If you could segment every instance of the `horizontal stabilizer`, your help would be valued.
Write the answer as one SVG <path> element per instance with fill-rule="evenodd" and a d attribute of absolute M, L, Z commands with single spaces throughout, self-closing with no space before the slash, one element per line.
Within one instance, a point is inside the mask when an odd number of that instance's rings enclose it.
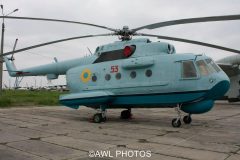
<path fill-rule="evenodd" d="M 6 71 L 15 73 L 15 75 L 19 76 L 24 75 L 30 73 L 30 72 L 19 71 L 15 70 L 3 70 Z"/>

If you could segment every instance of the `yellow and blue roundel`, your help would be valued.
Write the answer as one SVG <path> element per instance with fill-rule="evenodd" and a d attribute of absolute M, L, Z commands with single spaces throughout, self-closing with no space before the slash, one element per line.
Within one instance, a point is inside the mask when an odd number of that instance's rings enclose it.
<path fill-rule="evenodd" d="M 80 77 L 82 81 L 82 82 L 86 83 L 87 82 L 91 79 L 91 71 L 88 69 L 84 69 L 81 74 Z"/>

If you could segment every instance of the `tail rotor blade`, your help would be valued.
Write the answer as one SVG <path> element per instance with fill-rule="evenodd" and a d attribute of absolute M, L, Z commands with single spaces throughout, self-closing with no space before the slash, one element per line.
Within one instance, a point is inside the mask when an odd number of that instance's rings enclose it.
<path fill-rule="evenodd" d="M 18 40 L 19 39 L 16 39 L 13 47 L 13 51 L 15 51 Z M 14 52 L 11 57 L 12 62 L 14 59 Z"/>

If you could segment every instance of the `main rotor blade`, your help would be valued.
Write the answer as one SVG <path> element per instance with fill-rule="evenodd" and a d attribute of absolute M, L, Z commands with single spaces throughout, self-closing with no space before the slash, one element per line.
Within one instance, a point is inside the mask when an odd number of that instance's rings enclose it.
<path fill-rule="evenodd" d="M 156 37 L 160 39 L 164 39 L 176 41 L 188 43 L 194 44 L 198 45 L 205 46 L 218 49 L 231 52 L 240 54 L 240 50 L 237 50 L 229 48 L 216 45 L 203 42 L 191 40 L 179 38 L 164 36 L 158 35 L 146 34 L 142 33 L 138 33 L 137 36 L 143 36 Z"/>
<path fill-rule="evenodd" d="M 93 37 L 104 36 L 109 36 L 114 34 L 112 33 L 109 33 L 107 34 L 90 35 L 80 36 L 68 38 L 52 41 L 48 42 L 35 45 L 24 48 L 9 52 L 4 53 L 2 56 L 10 55 L 11 54 L 20 52 L 36 48 L 52 44 L 61 42 L 66 41 L 78 39 L 85 38 Z"/>
<path fill-rule="evenodd" d="M 63 20 L 59 19 L 55 19 L 41 18 L 27 17 L 23 17 L 7 16 L 0 16 L 0 18 L 11 19 L 18 19 L 27 20 L 31 20 L 46 21 L 60 22 L 67 23 L 79 24 L 86 25 L 96 27 L 106 29 L 112 31 L 116 31 L 118 30 L 114 29 L 104 26 L 94 24 L 81 22 L 75 21 Z"/>
<path fill-rule="evenodd" d="M 240 15 L 229 15 L 225 16 L 220 16 L 204 17 L 195 18 L 183 19 L 176 20 L 161 22 L 152 24 L 148 25 L 147 25 L 133 29 L 131 30 L 134 32 L 135 32 L 142 29 L 154 29 L 158 28 L 163 27 L 174 25 L 184 24 L 191 23 L 207 22 L 216 21 L 223 21 L 234 20 L 238 20 L 240 19 Z"/>

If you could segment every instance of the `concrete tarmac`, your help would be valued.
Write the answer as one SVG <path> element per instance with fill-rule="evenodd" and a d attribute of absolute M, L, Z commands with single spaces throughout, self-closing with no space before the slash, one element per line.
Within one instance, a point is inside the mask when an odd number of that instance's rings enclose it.
<path fill-rule="evenodd" d="M 119 118 L 121 109 L 112 110 L 108 110 L 107 117 L 107 122 L 98 124 L 89 122 L 95 110 L 83 107 L 78 110 L 75 110 L 63 107 L 46 107 L 20 108 L 0 109 L 0 160 L 85 160 L 108 159 L 129 159 L 133 160 L 137 159 L 176 160 L 240 160 L 240 104 L 231 105 L 226 103 L 216 103 L 214 108 L 209 113 L 198 115 L 192 115 L 193 121 L 191 125 L 182 124 L 181 128 L 173 128 L 171 125 L 171 120 L 176 117 L 176 112 L 172 109 L 133 109 L 133 118 L 129 120 L 123 120 Z"/>

